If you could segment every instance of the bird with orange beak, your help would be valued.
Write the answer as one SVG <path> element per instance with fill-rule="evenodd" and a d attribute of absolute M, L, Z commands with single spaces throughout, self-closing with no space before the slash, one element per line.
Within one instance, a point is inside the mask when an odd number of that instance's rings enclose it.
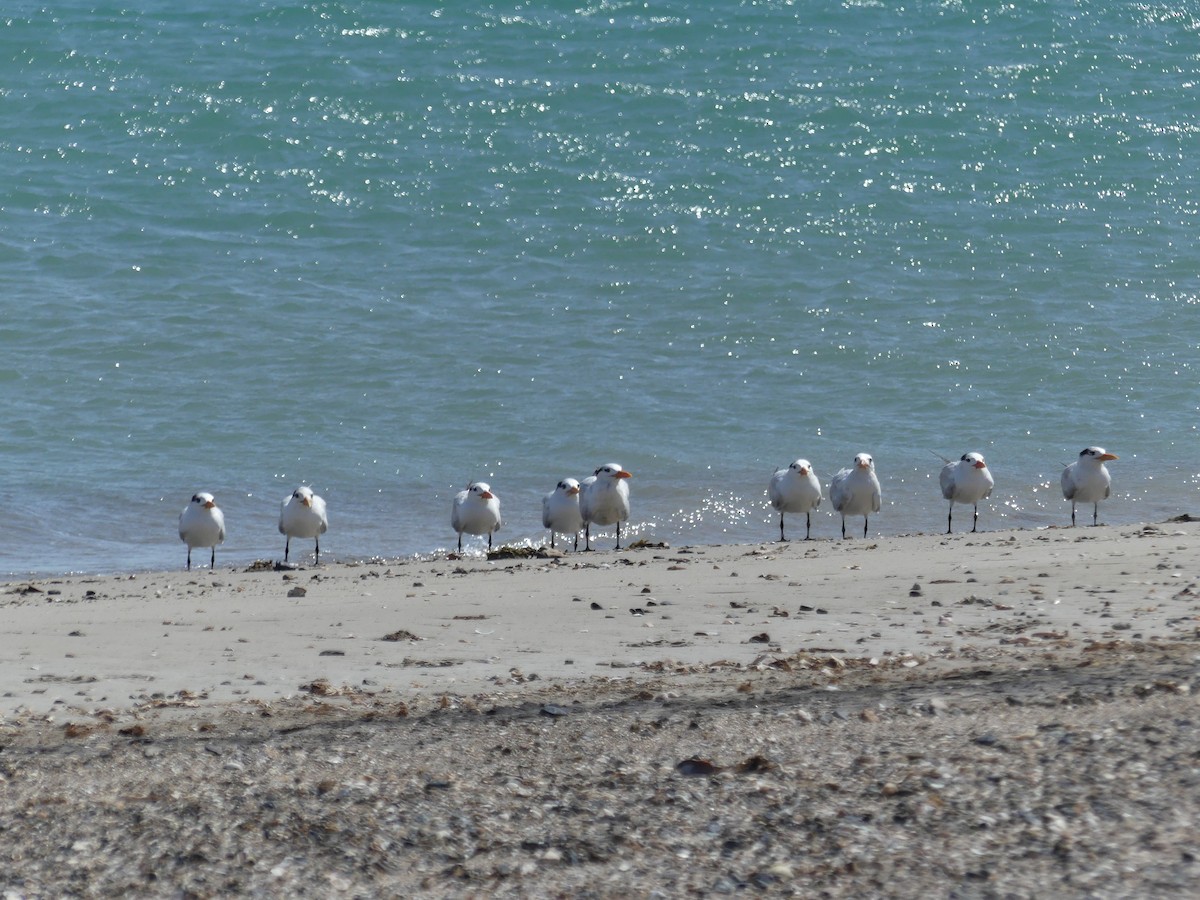
<path fill-rule="evenodd" d="M 559 481 L 554 490 L 543 496 L 543 526 L 550 530 L 550 547 L 555 548 L 555 533 L 574 534 L 574 549 L 578 551 L 578 533 L 583 527 L 579 496 L 580 492 L 580 484 L 576 479 L 567 477 Z"/>
<path fill-rule="evenodd" d="M 628 481 L 632 476 L 617 463 L 611 463 L 599 467 L 592 476 L 585 478 L 581 485 L 580 500 L 580 509 L 585 531 L 585 550 L 590 550 L 590 528 L 593 524 L 601 526 L 615 524 L 617 533 L 615 549 L 620 549 L 621 523 L 629 519 L 630 511 L 630 501 Z"/>
<path fill-rule="evenodd" d="M 285 562 L 288 562 L 291 537 L 315 539 L 314 563 L 319 565 L 319 537 L 328 530 L 328 521 L 325 501 L 306 486 L 300 486 L 288 497 L 282 501 L 278 526 L 279 532 L 285 536 Z"/>
<path fill-rule="evenodd" d="M 952 533 L 952 515 L 954 503 L 973 504 L 973 524 L 972 533 L 976 533 L 978 516 L 978 502 L 990 496 L 994 486 L 994 480 L 982 455 L 976 451 L 964 454 L 958 461 L 947 463 L 940 472 L 940 484 L 943 497 L 950 502 L 947 534 Z"/>
<path fill-rule="evenodd" d="M 452 526 L 458 535 L 458 551 L 462 552 L 462 535 L 465 533 L 473 535 L 487 535 L 489 551 L 492 546 L 492 533 L 499 529 L 502 524 L 499 499 L 485 482 L 472 482 L 466 489 L 457 493 L 453 501 L 451 519 Z"/>
<path fill-rule="evenodd" d="M 876 475 L 872 455 L 865 453 L 860 453 L 855 456 L 853 468 L 843 468 L 832 478 L 830 486 L 830 498 L 834 507 L 842 516 L 842 537 L 846 537 L 845 519 L 847 515 L 862 515 L 864 519 L 863 537 L 867 537 L 870 512 L 879 512 L 881 505 L 881 487 Z"/>
<path fill-rule="evenodd" d="M 1093 503 L 1093 525 L 1098 525 L 1098 504 L 1101 499 L 1108 499 L 1111 491 L 1111 476 L 1104 463 L 1120 458 L 1099 447 L 1088 447 L 1081 451 L 1077 460 L 1064 468 L 1061 477 L 1061 485 L 1064 497 L 1072 503 L 1072 526 L 1076 525 L 1076 503 Z"/>
<path fill-rule="evenodd" d="M 786 468 L 775 470 L 768 484 L 768 495 L 772 507 L 780 513 L 779 526 L 780 542 L 785 542 L 784 513 L 806 513 L 806 540 L 811 539 L 811 511 L 819 507 L 823 499 L 820 482 L 811 464 L 807 459 L 797 459 Z"/>
<path fill-rule="evenodd" d="M 215 566 L 215 547 L 224 541 L 226 534 L 223 512 L 216 506 L 214 496 L 210 493 L 201 491 L 194 494 L 189 503 L 179 515 L 179 537 L 187 546 L 187 569 L 191 568 L 191 550 L 195 547 L 211 547 L 210 569 Z"/>

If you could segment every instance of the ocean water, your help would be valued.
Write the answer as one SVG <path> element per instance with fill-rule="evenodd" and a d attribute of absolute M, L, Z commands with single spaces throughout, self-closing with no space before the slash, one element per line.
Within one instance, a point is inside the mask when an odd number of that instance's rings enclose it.
<path fill-rule="evenodd" d="M 871 531 L 887 535 L 944 528 L 936 457 L 983 451 L 998 481 L 980 526 L 1036 528 L 1070 521 L 1057 482 L 1062 465 L 1093 443 L 1120 455 L 1102 520 L 1116 525 L 1199 511 L 1197 225 L 1200 220 L 1200 6 L 1182 2 L 844 2 L 457 4 L 372 2 L 220 3 L 210 0 L 13 2 L 0 22 L 0 576 L 182 567 L 176 517 L 196 489 L 215 493 L 230 530 L 218 565 L 281 556 L 278 501 L 303 481 L 329 501 L 325 559 L 402 558 L 451 548 L 450 498 L 471 479 L 486 479 L 502 499 L 506 542 L 540 542 L 540 496 L 561 479 L 615 460 L 633 472 L 633 535 L 678 544 L 768 540 L 777 532 L 764 492 L 771 471 L 803 455 L 826 482 L 860 450 L 874 454 L 885 500 Z M 838 533 L 826 501 L 813 526 L 820 538 Z"/>

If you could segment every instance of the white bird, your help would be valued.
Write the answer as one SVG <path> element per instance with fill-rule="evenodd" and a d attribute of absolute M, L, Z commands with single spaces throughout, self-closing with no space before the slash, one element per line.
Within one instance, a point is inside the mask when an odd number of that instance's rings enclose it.
<path fill-rule="evenodd" d="M 602 526 L 616 524 L 617 536 L 615 549 L 620 549 L 620 536 L 621 522 L 627 520 L 630 514 L 629 488 L 627 482 L 632 476 L 617 463 L 609 463 L 595 470 L 595 474 L 584 479 L 581 485 L 580 500 L 580 509 L 585 531 L 585 550 L 590 550 L 590 525 L 595 524 Z"/>
<path fill-rule="evenodd" d="M 846 537 L 845 516 L 850 515 L 864 515 L 864 527 L 863 536 L 867 537 L 869 516 L 870 512 L 878 512 L 881 507 L 881 488 L 874 469 L 873 457 L 866 453 L 860 453 L 855 456 L 855 465 L 853 469 L 845 468 L 833 476 L 830 485 L 830 496 L 833 506 L 842 516 L 842 536 Z"/>
<path fill-rule="evenodd" d="M 210 568 L 215 567 L 215 547 L 224 541 L 226 534 L 223 513 L 216 505 L 213 495 L 207 492 L 198 492 L 192 496 L 191 500 L 181 513 L 179 519 L 179 538 L 187 544 L 187 569 L 191 567 L 191 551 L 193 547 L 211 547 Z"/>
<path fill-rule="evenodd" d="M 1093 518 L 1093 525 L 1097 525 L 1098 515 L 1098 501 L 1109 498 L 1111 489 L 1111 477 L 1104 462 L 1120 458 L 1099 447 L 1088 447 L 1081 451 L 1077 460 L 1064 468 L 1061 477 L 1062 490 L 1065 499 L 1072 501 L 1072 525 L 1076 525 L 1076 503 L 1094 503 Z"/>
<path fill-rule="evenodd" d="M 994 486 L 994 480 L 982 455 L 976 451 L 964 454 L 957 462 L 947 462 L 940 472 L 940 484 L 943 497 L 950 502 L 948 517 L 948 534 L 952 533 L 952 513 L 954 503 L 973 504 L 974 512 L 972 533 L 977 532 L 978 502 L 990 496 Z"/>
<path fill-rule="evenodd" d="M 784 513 L 806 513 L 806 540 L 810 540 L 811 522 L 811 511 L 819 507 L 823 499 L 820 482 L 811 464 L 805 459 L 797 459 L 786 468 L 776 470 L 770 480 L 768 487 L 769 500 L 773 508 L 780 513 L 779 525 L 781 542 L 786 541 L 784 530 Z"/>
<path fill-rule="evenodd" d="M 498 530 L 502 523 L 499 499 L 485 482 L 473 482 L 464 490 L 457 493 L 453 502 L 451 518 L 452 527 L 458 534 L 458 551 L 462 550 L 462 534 L 487 535 L 489 551 L 492 546 L 492 533 Z"/>
<path fill-rule="evenodd" d="M 300 486 L 287 498 L 282 501 L 278 527 L 279 532 L 286 536 L 285 547 L 285 563 L 288 559 L 290 548 L 290 537 L 313 538 L 315 542 L 314 562 L 319 565 L 319 536 L 327 531 L 328 523 L 325 501 L 306 486 Z"/>
<path fill-rule="evenodd" d="M 546 494 L 543 499 L 543 510 L 542 519 L 544 527 L 550 529 L 551 547 L 555 546 L 555 533 L 574 534 L 574 549 L 578 550 L 578 533 L 584 527 L 580 508 L 580 484 L 576 479 L 567 477 L 558 482 L 554 490 Z"/>

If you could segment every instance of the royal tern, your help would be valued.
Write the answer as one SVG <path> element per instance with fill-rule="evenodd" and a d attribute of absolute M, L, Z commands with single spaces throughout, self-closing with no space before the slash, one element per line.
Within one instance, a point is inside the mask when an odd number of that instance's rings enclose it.
<path fill-rule="evenodd" d="M 325 501 L 306 486 L 300 486 L 289 497 L 282 501 L 278 527 L 280 533 L 286 536 L 285 547 L 285 562 L 288 561 L 291 537 L 304 538 L 313 538 L 315 542 L 314 562 L 319 565 L 319 536 L 327 531 L 328 523 Z"/>
<path fill-rule="evenodd" d="M 940 485 L 944 499 L 950 501 L 947 534 L 952 533 L 952 513 L 954 503 L 972 504 L 974 509 L 972 534 L 977 531 L 978 502 L 990 496 L 994 485 L 994 479 L 987 466 L 983 456 L 977 452 L 965 453 L 957 462 L 947 462 L 940 472 Z"/>
<path fill-rule="evenodd" d="M 551 547 L 555 546 L 555 533 L 574 534 L 574 549 L 578 550 L 578 534 L 583 526 L 579 497 L 581 484 L 574 478 L 565 478 L 556 485 L 554 490 L 546 494 L 543 499 L 543 512 L 542 519 L 544 527 L 550 529 Z"/>
<path fill-rule="evenodd" d="M 833 476 L 830 485 L 830 498 L 834 507 L 842 516 L 842 537 L 846 537 L 845 516 L 850 515 L 862 515 L 864 519 L 864 539 L 868 532 L 869 513 L 881 510 L 881 488 L 874 469 L 873 457 L 866 453 L 860 453 L 855 456 L 853 469 L 843 469 Z"/>
<path fill-rule="evenodd" d="M 1104 463 L 1119 458 L 1099 447 L 1088 447 L 1081 451 L 1077 460 L 1064 468 L 1061 477 L 1061 484 L 1064 498 L 1072 502 L 1072 525 L 1076 525 L 1076 503 L 1094 503 L 1093 518 L 1093 525 L 1097 525 L 1098 515 L 1098 502 L 1109 497 L 1111 488 L 1111 477 Z"/>
<path fill-rule="evenodd" d="M 786 468 L 776 470 L 770 480 L 768 487 L 769 500 L 773 508 L 780 513 L 779 527 L 780 533 L 780 542 L 786 541 L 784 530 L 784 513 L 806 513 L 806 540 L 810 540 L 811 524 L 811 511 L 819 507 L 823 499 L 820 483 L 811 464 L 805 459 L 797 459 Z"/>
<path fill-rule="evenodd" d="M 462 534 L 487 535 L 489 551 L 492 546 L 492 533 L 500 528 L 502 523 L 499 498 L 491 492 L 489 484 L 483 482 L 473 482 L 467 488 L 456 495 L 452 505 L 451 523 L 458 536 L 458 551 L 462 550 Z"/>
<path fill-rule="evenodd" d="M 585 531 L 585 550 L 590 550 L 590 525 L 595 524 L 602 526 L 616 524 L 617 537 L 615 549 L 620 549 L 621 523 L 629 518 L 630 510 L 629 490 L 627 482 L 632 476 L 617 463 L 610 463 L 596 469 L 595 474 L 584 479 L 581 485 L 580 498 L 580 509 Z"/>
<path fill-rule="evenodd" d="M 211 547 L 210 569 L 215 567 L 215 547 L 224 541 L 226 534 L 223 513 L 216 505 L 213 495 L 207 492 L 196 492 L 181 513 L 179 519 L 179 538 L 187 544 L 187 569 L 191 567 L 191 551 L 193 547 Z"/>

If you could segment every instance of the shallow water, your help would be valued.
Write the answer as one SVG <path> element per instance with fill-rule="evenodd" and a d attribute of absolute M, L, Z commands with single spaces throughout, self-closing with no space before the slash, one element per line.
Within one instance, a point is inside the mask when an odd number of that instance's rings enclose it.
<path fill-rule="evenodd" d="M 450 497 L 474 477 L 488 480 L 503 500 L 506 540 L 540 540 L 540 496 L 559 480 L 616 460 L 633 472 L 634 534 L 677 543 L 766 540 L 776 532 L 764 495 L 770 471 L 802 455 L 827 479 L 861 450 L 874 454 L 885 497 L 872 531 L 936 531 L 946 521 L 935 454 L 985 453 L 998 481 L 982 526 L 1041 526 L 1070 520 L 1057 484 L 1060 468 L 1091 443 L 1119 454 L 1105 522 L 1152 520 L 1194 510 L 1200 479 L 1196 413 L 1197 277 L 1190 251 L 1200 199 L 1194 165 L 1197 18 L 1185 7 L 1049 2 L 1022 9 L 920 2 L 897 9 L 857 2 L 822 11 L 780 2 L 711 11 L 670 4 L 602 3 L 549 12 L 523 7 L 327 2 L 290 9 L 140 2 L 16 6 L 0 24 L 0 437 L 1 573 L 105 571 L 182 565 L 175 519 L 194 490 L 213 491 L 230 525 L 218 562 L 279 555 L 278 502 L 303 480 L 330 502 L 329 557 L 406 556 L 451 547 Z M 826 504 L 813 532 L 834 535 Z"/>

